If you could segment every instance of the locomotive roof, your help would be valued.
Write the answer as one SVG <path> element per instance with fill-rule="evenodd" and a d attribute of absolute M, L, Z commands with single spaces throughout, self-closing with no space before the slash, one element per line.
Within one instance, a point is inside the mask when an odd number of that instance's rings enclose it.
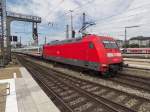
<path fill-rule="evenodd" d="M 85 37 L 81 37 L 69 39 L 63 40 L 62 41 L 56 40 L 52 41 L 46 45 L 53 45 L 62 44 L 69 43 L 78 42 L 87 37 L 88 39 L 88 36 L 93 37 L 102 37 L 103 38 L 105 36 L 99 36 L 91 34 L 86 35 Z M 112 37 L 107 37 L 107 39 L 110 38 Z"/>
<path fill-rule="evenodd" d="M 81 41 L 82 39 L 82 37 L 78 38 L 76 38 L 65 40 L 60 41 L 58 40 L 53 41 L 49 43 L 48 44 L 48 45 L 61 44 L 68 43 Z"/>

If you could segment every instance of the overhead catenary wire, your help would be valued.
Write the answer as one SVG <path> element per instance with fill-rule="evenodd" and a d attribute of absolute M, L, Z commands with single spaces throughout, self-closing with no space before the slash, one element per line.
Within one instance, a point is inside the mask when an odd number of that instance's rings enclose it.
<path fill-rule="evenodd" d="M 94 2 L 96 0 L 92 1 L 94 0 L 91 0 L 81 6 L 79 6 L 72 10 L 82 9 L 80 8 L 85 8 L 85 6 L 89 4 Z M 142 5 L 143 6 L 139 6 L 135 8 L 129 10 L 139 9 L 137 8 L 142 8 L 144 6 Z M 60 5 L 64 2 L 66 1 L 62 0 L 56 7 L 60 7 L 58 6 Z M 61 17 L 66 15 L 70 13 L 68 12 L 60 16 L 57 17 Z M 144 4 L 145 7 L 146 6 L 150 5 L 150 4 Z M 56 9 L 58 8 L 54 8 L 52 9 Z M 56 13 L 54 12 L 56 11 L 52 12 L 52 13 Z M 49 14 L 48 16 L 50 16 Z M 105 17 L 104 19 L 106 19 Z M 115 16 L 115 15 L 114 14 L 114 16 Z"/>
<path fill-rule="evenodd" d="M 63 2 L 66 2 L 64 0 L 62 1 L 54 8 L 52 9 L 58 9 L 59 6 L 63 4 Z M 45 16 L 50 16 L 54 13 L 56 13 L 60 11 L 56 11 L 54 10 L 53 12 L 49 12 L 50 15 L 47 15 Z M 63 14 L 58 17 L 64 16 L 70 13 L 68 12 L 67 12 Z M 77 7 L 71 10 L 76 10 L 80 8 L 80 6 Z M 90 2 L 88 1 L 88 2 L 83 5 L 85 5 Z M 89 1 L 91 2 L 93 1 L 93 0 Z M 51 13 L 52 14 L 50 14 L 50 13 Z"/>
<path fill-rule="evenodd" d="M 89 4 L 90 4 L 96 0 L 89 0 L 89 1 L 85 3 L 81 6 L 77 6 L 76 8 L 72 9 L 71 10 L 75 11 L 80 9 L 84 7 Z M 69 9 L 68 12 L 65 13 L 61 15 L 57 16 L 57 18 L 61 18 L 61 19 L 69 14 L 70 14 Z M 80 14 L 81 12 L 77 14 L 76 12 L 73 13 L 77 15 L 76 16 Z M 59 12 L 59 11 L 58 10 L 58 12 Z"/>
<path fill-rule="evenodd" d="M 101 27 L 105 27 L 106 25 L 112 27 L 112 23 L 116 23 L 126 21 L 127 22 L 129 22 L 130 19 L 132 21 L 133 18 L 128 18 L 131 17 L 135 17 L 141 14 L 143 14 L 149 12 L 150 10 L 148 10 L 148 11 L 143 13 L 143 12 L 136 14 L 131 15 L 122 17 L 121 18 L 109 21 L 105 22 L 107 23 L 103 22 L 99 22 L 99 23 L 97 21 L 97 24 L 100 24 L 103 26 Z M 149 20 L 149 17 L 144 17 L 144 21 L 145 20 Z M 147 16 L 147 15 L 146 14 L 146 16 Z M 146 19 L 146 18 L 147 18 L 148 19 Z M 119 22 L 117 22 L 117 21 L 118 21 Z M 110 25 L 110 23 L 111 23 L 111 24 Z M 138 22 L 138 24 L 139 24 L 139 23 Z M 141 23 L 140 22 L 140 24 L 141 24 Z M 145 24 L 146 24 L 146 23 L 145 22 Z"/>
<path fill-rule="evenodd" d="M 123 26 L 118 27 L 120 26 L 111 26 L 109 27 L 104 28 L 106 27 L 104 27 L 98 28 L 103 30 L 105 29 L 109 30 L 107 29 L 114 29 L 112 30 L 116 29 L 120 29 L 124 30 L 125 27 Z M 149 27 L 150 23 L 146 23 L 142 24 L 133 24 L 136 25 L 141 26 L 135 29 L 140 29 L 142 27 L 147 27 L 150 28 L 150 27 Z"/>
<path fill-rule="evenodd" d="M 123 23 L 125 22 L 129 23 L 129 20 L 133 20 L 131 19 L 133 18 L 129 19 L 126 17 L 128 19 L 122 19 L 120 22 L 119 20 L 115 20 L 111 22 L 109 21 L 106 23 L 97 23 L 97 25 L 101 24 L 102 28 L 105 29 L 103 28 L 107 29 L 107 27 L 110 28 L 108 27 L 113 27 L 111 26 L 116 27 L 117 25 L 118 28 L 124 28 L 125 27 L 125 23 L 123 26 L 123 24 L 119 27 L 118 26 L 119 23 Z M 139 26 L 143 25 L 147 25 L 149 23 L 134 23 L 134 25 L 139 25 Z M 145 21 L 150 19 L 149 17 L 145 17 L 144 19 Z M 134 16 L 133 14 L 132 16 Z M 114 26 L 112 25 L 116 25 Z M 147 18 L 147 19 L 146 20 L 146 18 Z M 117 21 L 118 21 L 118 22 L 117 23 Z M 132 24 L 133 24 L 133 23 L 132 22 Z"/>
<path fill-rule="evenodd" d="M 121 15 L 117 15 L 115 14 L 113 15 L 99 19 L 95 20 L 96 22 L 105 21 L 109 19 L 113 19 L 111 18 L 119 16 Z M 132 16 L 136 16 L 138 14 L 135 14 L 127 16 L 128 17 Z M 135 10 L 136 9 L 138 8 L 133 9 L 128 11 L 127 12 Z M 123 16 L 122 18 L 124 18 Z M 149 3 L 149 5 L 150 5 L 150 4 Z M 126 12 L 125 12 L 125 13 L 126 13 Z"/>
<path fill-rule="evenodd" d="M 94 1 L 92 0 L 90 1 L 89 1 L 83 5 L 81 6 L 79 6 L 73 9 L 74 10 L 83 9 L 81 8 L 86 8 L 87 4 L 88 6 L 89 4 L 94 2 L 95 0 Z M 142 8 L 145 6 L 149 6 L 150 4 L 150 3 L 149 3 L 142 5 L 128 10 L 127 12 L 137 9 Z M 58 16 L 58 18 L 64 17 L 65 16 L 69 14 L 71 12 L 67 12 L 62 15 Z M 117 15 L 111 15 L 113 16 L 108 16 L 108 18 L 107 17 L 105 18 L 101 18 L 105 20 L 111 18 L 112 17 L 119 16 Z M 56 8 L 54 8 L 52 9 L 57 9 L 58 6 L 59 8 L 59 5 L 62 5 L 64 1 L 65 0 L 63 0 L 60 2 L 61 3 L 57 5 Z M 45 16 L 51 16 L 53 13 L 55 13 L 60 12 L 58 11 L 55 12 L 54 10 L 52 13 L 51 11 L 52 14 L 48 15 Z M 101 20 L 102 19 L 98 20 L 101 21 Z M 75 11 L 74 14 L 76 13 Z M 79 14 L 78 13 L 78 15 L 79 15 Z M 77 16 L 77 15 L 76 14 L 76 16 Z"/>
<path fill-rule="evenodd" d="M 46 14 L 44 18 L 46 18 L 48 15 L 48 17 L 51 16 L 54 12 L 55 14 L 55 10 L 58 9 L 59 6 L 63 4 L 64 0 L 61 0 L 58 5 L 50 9 L 49 9 L 49 13 L 47 15 Z M 53 10 L 53 12 L 51 11 L 50 10 Z M 51 13 L 51 14 L 50 15 L 50 13 Z"/>
<path fill-rule="evenodd" d="M 144 7 L 149 8 L 150 3 L 145 4 L 147 3 L 144 4 L 143 6 L 143 4 L 139 6 L 137 6 L 133 8 L 128 7 L 130 8 L 128 9 L 122 13 L 121 14 L 117 14 L 102 18 L 94 20 L 98 23 L 96 24 L 100 24 L 104 25 L 101 27 L 105 27 L 108 23 L 108 25 L 110 24 L 117 23 L 117 21 L 120 22 L 128 22 L 129 21 L 129 24 L 130 22 L 129 20 L 132 20 L 133 18 L 141 14 L 142 14 L 144 13 L 142 11 L 141 13 L 139 12 L 138 11 L 138 9 L 141 10 L 139 9 L 144 9 Z M 82 11 L 77 9 L 87 8 L 84 6 L 78 6 L 80 7 L 76 9 L 72 9 L 77 11 L 74 12 L 74 17 L 78 17 L 77 16 L 82 14 L 82 12 L 78 12 L 78 11 Z M 65 19 L 61 17 L 65 17 L 70 13 L 69 11 L 64 14 L 58 16 L 58 18 L 60 18 L 62 19 L 60 20 Z M 137 12 L 138 13 L 140 13 L 138 14 L 130 14 L 131 11 L 131 13 L 137 10 Z M 76 28 L 79 24 L 75 24 Z M 86 6 L 90 5 L 88 2 Z M 88 13 L 90 17 L 91 18 L 92 18 L 89 13 Z M 123 28 L 123 24 L 122 27 L 120 28 Z M 56 12 L 55 12 L 53 13 L 58 13 Z M 112 27 L 111 24 L 110 27 Z M 146 13 L 148 12 L 144 12 L 145 13 Z M 104 22 L 106 21 L 107 23 Z M 147 16 L 146 18 L 148 18 Z M 119 27 L 118 29 L 120 29 Z"/>
<path fill-rule="evenodd" d="M 97 22 L 104 21 L 108 20 L 114 17 L 121 16 L 119 15 L 112 15 L 108 17 L 105 17 L 101 19 L 96 20 L 97 24 L 100 24 Z M 148 6 L 150 3 L 149 4 L 141 5 L 137 7 L 133 8 L 130 9 L 125 12 L 126 13 L 128 13 L 134 10 L 142 8 L 145 6 Z M 130 15 L 126 17 L 126 18 L 130 17 L 137 16 L 137 14 L 132 14 L 134 15 Z M 81 14 L 81 12 L 79 13 L 74 16 L 79 16 L 77 15 Z M 120 20 L 116 20 L 114 21 L 118 21 Z M 67 15 L 69 13 L 68 11 Z M 125 16 L 122 14 L 121 14 L 121 15 Z M 125 19 L 125 18 L 121 17 L 124 19 Z M 85 8 L 84 6 L 83 8 Z M 77 13 L 76 11 L 75 13 Z M 121 19 L 120 17 L 119 19 Z M 60 17 L 60 16 L 59 15 L 59 17 Z M 111 21 L 112 21 L 112 20 L 111 19 Z"/>
<path fill-rule="evenodd" d="M 124 36 L 122 34 L 124 34 L 124 28 L 122 28 L 122 29 L 118 28 L 118 30 L 116 29 L 114 30 L 114 28 L 113 28 L 113 31 L 110 30 L 109 32 L 108 29 L 107 30 L 100 30 L 100 32 L 95 34 L 104 35 L 104 36 L 122 37 L 120 35 L 122 35 L 124 37 L 125 35 Z M 138 36 L 138 35 L 150 35 L 150 33 L 149 30 L 150 28 L 146 30 L 146 29 L 143 29 L 141 30 L 141 29 L 133 29 L 134 30 L 134 32 L 131 31 L 131 32 L 129 32 L 128 37 Z M 150 24 L 150 23 L 149 23 Z M 130 30 L 129 31 L 130 31 Z M 143 32 L 144 31 L 144 32 Z"/>
<path fill-rule="evenodd" d="M 110 19 L 117 16 L 120 16 L 122 14 L 118 15 L 119 14 L 115 15 L 117 14 L 113 15 L 112 15 L 108 17 L 105 17 L 101 19 L 97 19 L 96 21 L 103 21 L 101 20 L 107 21 L 105 20 Z M 135 8 L 130 9 L 125 12 L 126 13 L 137 9 L 142 8 L 145 6 L 146 6 L 150 5 L 150 3 L 148 4 L 139 6 Z M 131 16 L 135 16 L 137 14 L 133 15 L 129 15 Z M 128 17 L 129 17 L 129 16 L 128 15 Z"/>
<path fill-rule="evenodd" d="M 70 9 L 74 11 L 78 10 L 93 2 L 96 0 L 91 0 L 85 3 L 81 6 L 77 6 L 76 8 L 72 9 Z M 70 14 L 69 9 L 68 12 L 67 12 L 62 15 L 61 15 L 57 17 L 62 17 L 67 15 Z M 75 12 L 75 13 L 76 13 L 77 12 Z"/>
<path fill-rule="evenodd" d="M 142 5 L 134 8 L 128 9 L 130 10 L 125 11 L 125 13 L 131 11 L 142 8 L 145 6 L 149 6 L 150 4 L 150 3 L 148 4 Z M 108 17 L 108 19 L 114 17 L 118 16 L 118 13 L 117 15 L 115 14 L 107 17 L 102 18 L 102 19 L 106 20 Z M 85 6 L 83 7 L 79 7 L 79 9 L 83 8 L 87 8 Z M 69 12 L 65 13 L 68 14 L 69 14 Z M 101 20 L 100 18 L 100 20 L 98 19 L 100 22 Z M 77 12 L 78 11 L 74 12 L 77 13 Z M 62 16 L 57 16 L 60 17 Z M 65 16 L 64 14 L 63 16 Z M 77 9 L 78 9 L 78 8 L 77 7 Z M 75 9 L 74 8 L 74 10 L 75 10 Z M 88 13 L 88 12 L 87 11 L 87 13 Z"/>

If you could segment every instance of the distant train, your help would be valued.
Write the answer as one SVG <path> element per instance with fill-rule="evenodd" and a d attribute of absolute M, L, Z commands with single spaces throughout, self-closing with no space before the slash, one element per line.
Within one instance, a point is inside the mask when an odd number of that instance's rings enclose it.
<path fill-rule="evenodd" d="M 113 38 L 109 37 L 100 36 L 94 35 L 87 35 L 82 38 L 77 38 L 60 41 L 57 40 L 43 46 L 43 48 L 39 48 L 29 49 L 32 51 L 28 52 L 21 51 L 21 53 L 29 54 L 34 55 L 38 53 L 32 52 L 36 49 L 37 52 L 41 52 L 42 58 L 49 60 L 51 60 L 62 63 L 71 65 L 78 66 L 84 68 L 90 69 L 96 71 L 98 71 L 105 76 L 109 76 L 113 74 L 115 74 L 120 70 L 122 69 L 123 61 L 123 59 L 121 53 L 118 46 Z"/>
<path fill-rule="evenodd" d="M 126 48 L 122 49 L 123 54 L 124 53 L 131 54 L 150 54 L 150 48 Z"/>

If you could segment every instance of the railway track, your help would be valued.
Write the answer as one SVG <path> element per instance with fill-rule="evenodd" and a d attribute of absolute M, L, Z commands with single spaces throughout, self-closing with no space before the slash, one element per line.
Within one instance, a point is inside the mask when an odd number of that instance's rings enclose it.
<path fill-rule="evenodd" d="M 108 79 L 108 80 L 112 81 L 116 83 L 118 83 L 122 85 L 128 86 L 136 89 L 150 93 L 150 78 L 145 78 L 131 75 L 120 73 L 116 76 L 116 77 Z M 76 71 L 76 70 L 80 72 L 83 72 L 79 70 L 81 69 L 77 69 L 68 65 L 62 65 L 58 65 L 59 68 L 59 66 L 63 67 L 65 66 L 65 67 Z M 93 75 L 93 71 L 92 73 L 90 72 L 89 74 L 89 71 L 85 72 L 87 71 L 83 71 L 84 73 L 84 74 L 92 76 L 96 75 L 94 73 Z M 139 70 L 139 69 L 131 67 L 129 68 L 134 69 Z M 141 68 L 140 70 L 146 70 L 142 68 Z M 125 67 L 128 68 L 130 67 Z M 57 67 L 56 65 L 55 67 Z"/>
<path fill-rule="evenodd" d="M 117 76 L 107 80 L 113 81 L 124 85 L 130 86 L 139 90 L 140 90 L 150 93 L 150 79 L 146 78 L 139 77 L 137 76 L 133 76 L 126 74 L 118 74 Z"/>
<path fill-rule="evenodd" d="M 23 65 L 30 71 L 34 78 L 38 81 L 41 86 L 49 96 L 56 100 L 55 102 L 58 107 L 59 105 L 60 110 L 64 111 L 65 112 L 93 112 L 112 112 L 110 111 L 115 112 L 113 111 L 120 112 L 125 112 L 140 111 L 145 110 L 144 105 L 149 105 L 150 101 L 146 99 L 136 96 L 120 91 L 107 87 L 87 81 L 77 78 L 51 70 L 48 68 L 43 67 L 45 66 L 38 65 L 25 59 L 21 58 L 17 57 Z M 60 103 L 57 102 L 62 102 L 60 106 Z M 146 107 L 146 111 L 148 110 Z M 54 96 L 56 97 L 51 97 Z"/>
<path fill-rule="evenodd" d="M 128 66 L 123 67 L 126 68 L 132 69 L 143 70 L 148 70 L 149 72 L 150 69 L 148 68 L 142 68 L 131 66 L 126 67 Z"/>
<path fill-rule="evenodd" d="M 142 77 L 142 74 L 140 78 L 140 76 L 125 74 L 127 73 L 118 73 L 115 77 L 107 79 L 107 80 L 123 85 L 128 86 L 132 88 L 136 89 L 150 93 L 150 78 L 146 78 Z M 84 74 L 89 75 L 92 77 L 95 76 L 95 73 L 87 71 L 83 71 Z M 76 71 L 77 70 L 78 72 L 78 69 L 75 69 L 71 67 L 67 66 L 67 67 L 71 68 L 71 69 Z M 139 69 L 131 67 L 129 68 L 134 69 L 138 71 Z M 144 69 L 142 68 L 139 70 L 146 70 L 148 69 Z M 97 78 L 99 78 L 99 75 L 96 75 Z M 83 72 L 81 71 L 79 70 L 79 72 Z"/>

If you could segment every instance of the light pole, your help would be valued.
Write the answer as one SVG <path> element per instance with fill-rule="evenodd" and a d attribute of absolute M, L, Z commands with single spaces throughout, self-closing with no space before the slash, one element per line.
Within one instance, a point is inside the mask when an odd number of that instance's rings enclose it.
<path fill-rule="evenodd" d="M 66 39 L 69 39 L 69 25 L 67 23 L 66 28 Z"/>
<path fill-rule="evenodd" d="M 125 38 L 124 43 L 124 47 L 127 48 L 127 29 L 132 28 L 139 27 L 141 26 L 136 26 L 138 25 L 134 26 L 126 26 L 125 29 Z"/>
<path fill-rule="evenodd" d="M 47 37 L 45 35 L 45 45 L 47 42 Z"/>
<path fill-rule="evenodd" d="M 73 14 L 72 16 L 73 10 L 69 10 L 71 14 L 71 35 L 73 39 Z"/>
<path fill-rule="evenodd" d="M 83 15 L 83 19 L 82 28 L 85 28 L 86 25 L 86 17 L 84 16 L 86 16 L 84 12 Z M 86 31 L 86 29 L 84 29 L 82 32 L 82 36 L 84 36 Z"/>

